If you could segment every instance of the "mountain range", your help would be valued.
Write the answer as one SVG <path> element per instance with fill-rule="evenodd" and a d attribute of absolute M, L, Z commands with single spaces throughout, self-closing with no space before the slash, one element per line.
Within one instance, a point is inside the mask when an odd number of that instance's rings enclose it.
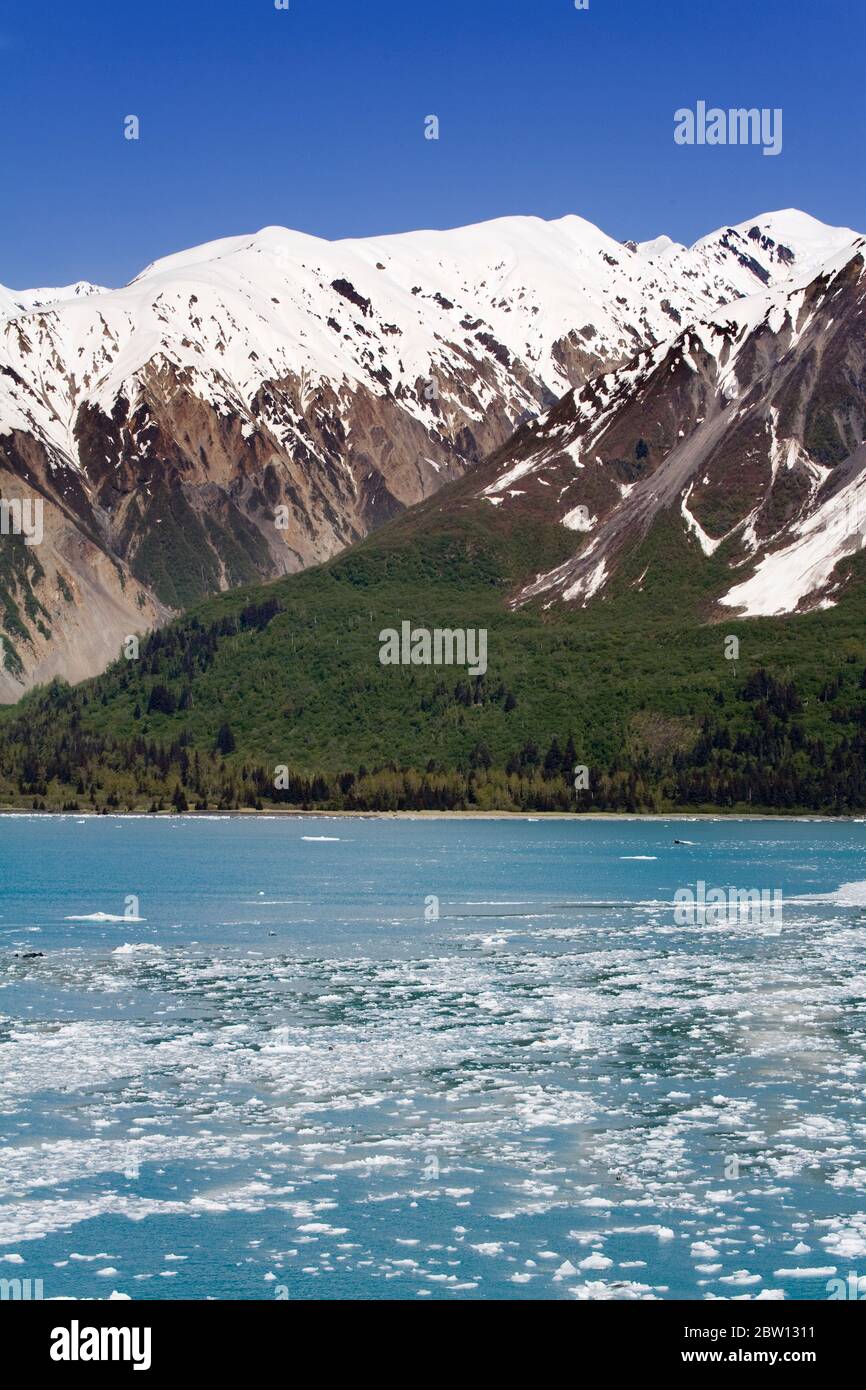
<path fill-rule="evenodd" d="M 863 237 L 789 210 L 720 229 L 687 248 L 667 239 L 620 243 L 576 216 L 551 222 L 520 216 L 456 230 L 331 242 L 278 228 L 212 243 L 157 261 L 121 290 L 79 283 L 59 290 L 0 291 L 0 499 L 41 498 L 45 539 L 31 547 L 15 534 L 0 537 L 3 660 L 0 701 L 56 676 L 76 682 L 114 661 L 125 636 L 161 626 L 210 594 L 288 575 L 331 559 L 381 527 L 386 550 L 403 534 L 395 518 L 435 495 L 446 511 L 487 529 L 522 527 L 545 541 L 504 596 L 512 611 L 603 602 L 611 584 L 663 518 L 674 516 L 683 540 L 711 573 L 700 617 L 779 614 L 835 602 L 862 537 L 864 438 Z M 651 578 L 643 572 L 629 581 L 639 591 Z"/>
<path fill-rule="evenodd" d="M 274 423 L 239 417 L 208 368 L 147 357 L 137 409 L 158 433 L 158 448 L 109 402 L 137 356 L 114 360 L 120 320 L 109 291 L 12 313 L 6 331 L 19 346 L 24 329 L 103 315 L 105 369 L 75 413 L 76 462 L 61 458 L 57 376 L 43 363 L 40 417 L 5 433 L 4 497 L 36 479 L 7 460 L 42 457 L 48 525 L 41 546 L 2 537 L 8 699 L 40 672 L 9 661 L 10 633 L 26 655 L 35 629 L 56 662 L 94 618 L 93 595 L 110 571 L 118 582 L 99 618 L 108 663 L 103 674 L 74 685 L 55 677 L 0 713 L 0 806 L 95 811 L 296 807 L 335 810 L 777 811 L 858 814 L 866 810 L 866 550 L 864 546 L 864 238 L 782 212 L 718 234 L 688 250 L 663 240 L 579 256 L 575 246 L 593 242 L 584 224 L 519 224 L 536 237 L 572 237 L 565 262 L 582 266 L 579 290 L 559 267 L 572 307 L 559 304 L 549 264 L 532 260 L 533 300 L 519 289 L 488 327 L 508 359 L 466 334 L 461 352 L 434 331 L 414 350 L 412 391 L 394 376 L 363 380 L 364 334 L 339 340 L 354 375 L 336 387 L 305 359 L 288 391 L 311 388 L 304 418 L 310 439 L 328 389 L 336 415 L 327 433 L 337 491 L 324 510 L 322 469 L 283 529 L 276 524 L 288 492 L 258 504 L 232 473 L 215 480 L 216 437 L 257 441 L 262 428 L 290 455 L 300 483 L 309 471 Z M 381 633 L 406 629 L 484 632 L 485 671 L 380 663 Z M 375 441 L 391 504 L 338 535 L 338 500 L 356 505 L 364 476 L 355 440 Z M 397 495 L 412 449 L 371 425 L 373 411 L 424 432 L 426 459 L 442 451 L 429 479 L 415 472 L 419 500 Z M 255 532 L 286 572 L 236 586 L 225 546 Z M 201 582 L 219 593 L 163 592 L 140 576 L 143 552 L 176 587 L 196 572 L 188 556 L 204 535 Z M 383 322 L 345 248 L 336 296 L 360 295 L 359 326 Z M 129 559 L 104 542 L 121 475 L 128 478 Z M 116 426 L 101 467 L 87 474 L 80 450 L 96 417 Z M 156 274 L 189 277 L 225 276 L 223 248 Z M 118 613 L 152 629 L 137 652 L 118 657 Z M 677 281 L 705 302 L 665 329 Z M 332 528 L 321 563 L 299 547 L 326 515 Z M 610 274 L 633 305 L 631 326 L 597 286 Z M 592 322 L 600 342 L 577 353 L 567 321 Z M 185 377 L 169 392 L 157 427 L 154 371 Z M 275 403 L 271 373 L 284 369 L 272 344 L 266 384 L 244 389 Z M 457 313 L 456 300 L 415 309 L 420 320 Z M 22 399 L 26 354 L 3 388 Z M 404 277 L 416 300 L 427 283 L 415 263 Z M 441 258 L 436 269 L 453 297 L 458 274 Z M 168 316 L 164 288 L 144 296 Z M 457 379 L 463 382 L 463 424 L 457 430 Z M 441 236 L 485 239 L 491 228 Z M 220 569 L 203 564 L 223 546 Z M 379 244 L 370 278 L 388 254 Z M 309 322 L 297 338 L 311 352 Z"/>

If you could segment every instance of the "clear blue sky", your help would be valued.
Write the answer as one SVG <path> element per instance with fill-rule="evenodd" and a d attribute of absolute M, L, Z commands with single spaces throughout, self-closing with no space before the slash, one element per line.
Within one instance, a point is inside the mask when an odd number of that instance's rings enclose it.
<path fill-rule="evenodd" d="M 648 238 L 665 231 L 682 241 L 767 209 L 796 205 L 826 220 L 866 230 L 864 55 L 866 7 L 863 0 L 595 0 L 581 13 L 571 0 L 291 0 L 288 12 L 265 0 L 0 0 L 0 283 L 19 288 L 85 279 L 122 284 L 153 258 L 202 241 L 278 223 L 331 237 L 455 225 L 509 213 L 582 214 L 618 238 Z M 783 107 L 785 149 L 774 159 L 757 148 L 682 148 L 673 142 L 673 111 L 700 99 L 717 106 Z M 439 143 L 423 139 L 423 117 L 436 113 L 442 123 Z M 140 116 L 141 140 L 123 139 L 123 118 Z"/>

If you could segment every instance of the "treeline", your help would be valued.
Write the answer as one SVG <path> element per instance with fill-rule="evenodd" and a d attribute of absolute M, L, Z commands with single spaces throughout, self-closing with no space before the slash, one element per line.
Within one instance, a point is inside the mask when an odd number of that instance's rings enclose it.
<path fill-rule="evenodd" d="M 866 810 L 866 700 L 834 675 L 817 694 L 836 736 L 829 741 L 809 731 L 807 703 L 795 684 L 758 669 L 737 688 L 716 697 L 716 712 L 704 718 L 690 746 L 667 753 L 627 747 L 604 764 L 588 764 L 586 775 L 576 775 L 582 760 L 572 733 L 554 737 L 548 744 L 527 740 L 498 762 L 487 743 L 477 743 L 450 768 L 432 759 L 420 767 L 362 765 L 337 773 L 267 767 L 250 757 L 227 722 L 208 748 L 196 747 L 189 731 L 166 743 L 143 735 L 116 739 L 94 731 L 82 722 L 83 693 L 57 682 L 32 698 L 25 712 L 0 723 L 0 803 L 42 810 L 167 811 L 291 808 L 358 811 L 436 811 L 465 810 L 659 812 L 670 810 L 745 809 L 844 814 Z M 465 683 L 466 699 L 508 707 L 511 692 L 483 683 Z M 261 608 L 245 611 L 249 624 L 270 621 Z M 197 661 L 206 656 L 209 633 L 202 629 L 203 649 L 184 656 Z M 866 692 L 866 671 L 855 690 Z M 455 698 L 443 685 L 439 698 Z"/>

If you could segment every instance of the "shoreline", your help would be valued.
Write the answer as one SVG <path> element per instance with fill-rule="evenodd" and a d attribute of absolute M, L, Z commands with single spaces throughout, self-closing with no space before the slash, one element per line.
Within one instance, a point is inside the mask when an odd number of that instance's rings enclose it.
<path fill-rule="evenodd" d="M 599 812 L 436 811 L 430 810 L 406 811 L 310 810 L 290 808 L 219 810 L 177 812 L 165 810 L 156 812 L 146 810 L 101 812 L 87 811 L 40 811 L 0 806 L 0 816 L 35 818 L 108 819 L 188 820 L 203 819 L 259 818 L 413 820 L 481 820 L 570 821 L 611 823 L 626 822 L 789 822 L 841 824 L 866 824 L 866 813 L 837 816 L 809 812 L 792 814 L 776 813 L 694 812 L 647 813 Z"/>

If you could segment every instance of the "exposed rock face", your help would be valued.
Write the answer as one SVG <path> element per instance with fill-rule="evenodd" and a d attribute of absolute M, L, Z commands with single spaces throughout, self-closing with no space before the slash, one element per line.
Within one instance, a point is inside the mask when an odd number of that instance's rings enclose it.
<path fill-rule="evenodd" d="M 750 616 L 779 614 L 832 604 L 846 579 L 845 561 L 866 543 L 866 241 L 863 237 L 815 271 L 737 303 L 567 395 L 550 413 L 522 428 L 508 445 L 472 476 L 482 502 L 552 518 L 576 532 L 574 556 L 553 572 L 540 575 L 514 599 L 587 604 L 602 599 L 623 565 L 663 511 L 673 513 L 701 555 L 721 557 L 731 573 L 728 585 L 718 593 L 719 610 Z"/>
<path fill-rule="evenodd" d="M 850 243 L 855 234 L 794 214 L 778 214 L 714 234 L 689 251 L 666 240 L 624 247 L 577 217 L 554 223 L 519 217 L 455 231 L 333 243 L 275 228 L 184 252 L 153 265 L 122 291 L 77 284 L 62 291 L 0 291 L 0 499 L 39 499 L 44 513 L 44 538 L 30 547 L 20 535 L 0 535 L 0 630 L 4 639 L 0 700 L 14 700 L 28 686 L 57 674 L 81 679 L 117 656 L 124 637 L 149 627 L 209 592 L 278 575 L 321 561 L 478 463 L 567 392 L 669 340 L 682 326 L 763 287 L 784 283 L 822 252 Z M 587 501 L 600 515 L 655 469 L 715 390 L 711 369 L 683 370 L 680 387 L 644 385 L 624 374 L 617 389 L 637 391 L 604 439 L 612 466 L 588 481 Z M 801 426 L 824 458 L 845 449 L 827 402 Z M 724 505 L 713 490 L 723 458 L 692 499 L 693 514 L 710 520 Z M 654 389 L 661 405 L 638 458 L 631 437 Z M 805 482 L 798 476 L 774 505 L 782 518 L 799 515 Z M 760 482 L 742 475 L 739 502 L 721 485 L 728 511 L 754 497 Z M 586 389 L 602 410 L 610 377 Z M 753 372 L 773 352 L 755 341 Z"/>
<path fill-rule="evenodd" d="M 4 441 L 9 455 L 21 472 L 0 474 L 3 503 L 12 508 L 25 502 L 29 507 L 42 503 L 39 514 L 40 543 L 29 545 L 26 535 L 11 530 L 11 517 L 6 523 L 7 534 L 0 535 L 0 598 L 3 603 L 0 648 L 0 701 L 8 703 L 18 699 L 23 688 L 61 675 L 71 681 L 85 678 L 117 657 L 123 637 L 142 633 L 165 620 L 170 611 L 130 574 L 127 566 L 113 556 L 89 523 L 89 511 L 73 481 L 66 488 L 54 478 L 45 479 L 44 458 L 29 437 Z"/>

